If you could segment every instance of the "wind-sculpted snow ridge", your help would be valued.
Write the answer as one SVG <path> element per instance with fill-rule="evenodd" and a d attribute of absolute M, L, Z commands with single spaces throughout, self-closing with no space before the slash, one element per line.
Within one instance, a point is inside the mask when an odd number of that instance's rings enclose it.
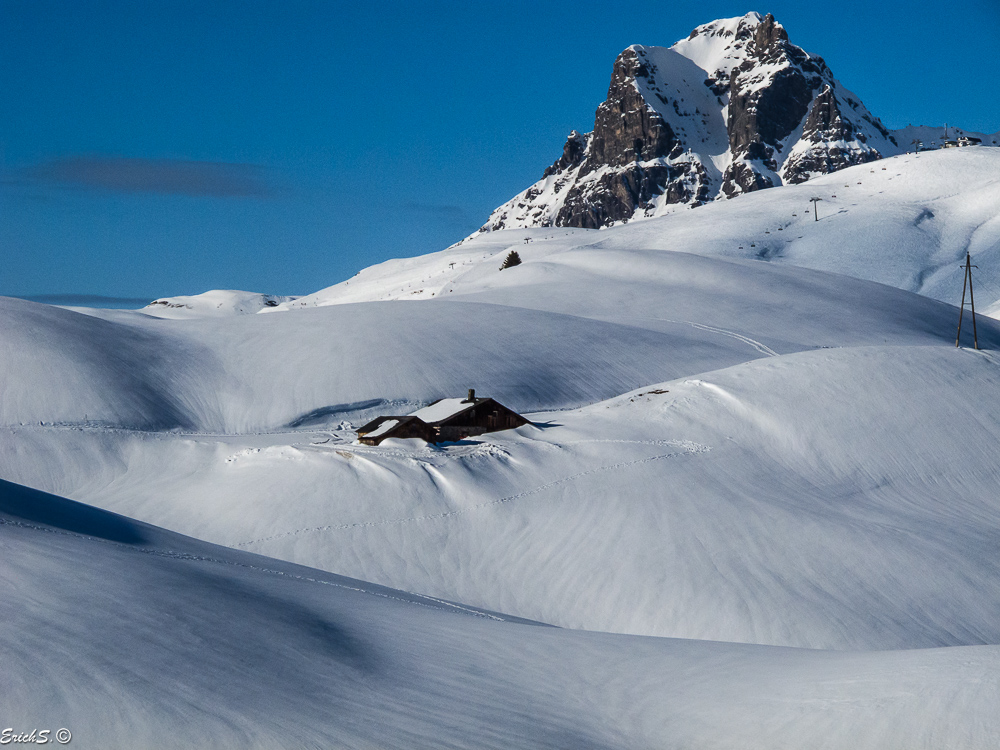
<path fill-rule="evenodd" d="M 1000 730 L 996 710 L 1000 649 L 994 646 L 864 653 L 841 653 L 628 636 L 542 627 L 508 616 L 390 589 L 201 542 L 0 480 L 0 531 L 4 547 L 4 595 L 0 600 L 0 649 L 5 669 L 0 684 L 5 726 L 15 733 L 71 734 L 72 746 L 150 748 L 225 747 L 490 748 L 739 746 L 753 750 L 801 747 L 821 732 L 827 748 L 987 747 Z"/>
<path fill-rule="evenodd" d="M 529 227 L 600 227 L 672 213 L 679 206 L 689 207 L 779 185 L 799 183 L 849 167 L 913 150 L 917 140 L 936 145 L 949 137 L 972 136 L 995 146 L 1000 133 L 990 136 L 954 128 L 912 128 L 892 132 L 832 75 L 824 60 L 791 43 L 783 27 L 770 15 L 751 14 L 705 24 L 669 48 L 631 45 L 615 61 L 607 99 L 597 109 L 592 133 L 571 132 L 561 156 L 536 183 L 495 210 L 480 232 Z"/>

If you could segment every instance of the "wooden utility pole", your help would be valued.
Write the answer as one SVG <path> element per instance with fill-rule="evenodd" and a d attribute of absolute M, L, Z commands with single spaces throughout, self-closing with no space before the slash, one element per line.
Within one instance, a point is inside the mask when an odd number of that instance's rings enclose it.
<path fill-rule="evenodd" d="M 958 328 L 956 339 L 956 347 L 958 347 L 961 332 L 962 318 L 964 313 L 966 285 L 968 287 L 972 317 L 974 336 L 974 345 L 976 350 L 979 350 L 976 326 L 973 291 L 972 278 L 972 268 L 979 268 L 971 264 L 971 257 L 967 250 L 967 256 L 966 263 L 964 267 L 963 289 Z"/>

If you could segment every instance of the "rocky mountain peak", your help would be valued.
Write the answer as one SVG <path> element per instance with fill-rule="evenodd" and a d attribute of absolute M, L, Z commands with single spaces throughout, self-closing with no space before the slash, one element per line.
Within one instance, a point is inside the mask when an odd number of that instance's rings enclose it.
<path fill-rule="evenodd" d="M 777 23 L 772 14 L 768 13 L 758 24 L 754 32 L 754 41 L 755 47 L 759 55 L 763 56 L 773 47 L 779 46 L 781 42 L 788 42 L 788 36 L 783 26 Z"/>
<path fill-rule="evenodd" d="M 615 61 L 607 98 L 597 109 L 589 157 L 581 174 L 587 174 L 604 166 L 623 166 L 638 161 L 644 161 L 667 156 L 677 143 L 677 138 L 667 122 L 653 109 L 649 107 L 637 83 L 638 79 L 648 79 L 651 73 L 644 49 L 633 46 L 622 52 Z"/>
<path fill-rule="evenodd" d="M 692 206 L 786 183 L 793 183 L 899 151 L 899 145 L 877 119 L 835 79 L 823 59 L 793 45 L 785 28 L 770 14 L 749 13 L 739 18 L 722 19 L 700 26 L 670 48 L 631 45 L 615 59 L 606 98 L 597 108 L 591 133 L 571 132 L 560 158 L 544 171 L 542 180 L 496 210 L 482 231 L 518 226 L 568 226 L 596 228 L 670 212 L 679 204 Z"/>

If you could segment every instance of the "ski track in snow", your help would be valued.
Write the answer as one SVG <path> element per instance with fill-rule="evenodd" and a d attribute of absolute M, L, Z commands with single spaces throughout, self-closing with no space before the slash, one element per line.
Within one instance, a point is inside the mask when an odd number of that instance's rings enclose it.
<path fill-rule="evenodd" d="M 773 357 L 781 356 L 779 354 L 761 342 L 739 333 L 725 329 L 689 321 L 675 321 L 669 320 L 664 322 L 679 323 L 684 323 L 698 329 L 719 334 L 733 338 L 747 344 L 762 354 Z"/>
<path fill-rule="evenodd" d="M 624 469 L 657 461 L 708 452 L 711 447 L 687 441 L 680 443 L 670 440 L 671 444 L 684 446 L 684 450 L 628 461 L 611 464 L 557 479 L 526 491 L 481 503 L 465 508 L 441 513 L 338 525 L 327 525 L 294 530 L 231 545 L 238 548 L 308 533 L 334 531 L 405 524 L 426 521 L 435 521 L 462 515 L 485 508 L 504 504 L 538 494 L 554 487 L 569 483 L 584 477 L 613 470 Z M 616 442 L 614 441 L 578 441 L 582 442 Z"/>
<path fill-rule="evenodd" d="M 297 580 L 329 586 L 414 605 L 440 610 L 444 607 L 469 615 L 501 622 L 509 622 L 506 618 L 421 594 L 406 592 L 412 596 L 434 602 L 436 606 L 364 588 L 306 576 L 297 575 L 274 569 L 212 557 L 170 550 L 137 547 L 96 537 L 0 518 L 0 526 L 11 526 L 41 532 L 87 540 L 108 545 L 125 551 L 169 559 L 202 562 L 224 565 Z"/>

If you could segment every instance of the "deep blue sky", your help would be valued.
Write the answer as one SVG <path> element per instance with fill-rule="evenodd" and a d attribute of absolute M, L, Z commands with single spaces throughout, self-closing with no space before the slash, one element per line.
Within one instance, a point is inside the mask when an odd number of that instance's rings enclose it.
<path fill-rule="evenodd" d="M 298 295 L 338 282 L 375 261 L 439 250 L 478 228 L 493 208 L 532 183 L 559 154 L 568 131 L 592 129 L 594 109 L 605 97 L 613 60 L 630 43 L 669 45 L 703 22 L 756 10 L 774 13 L 795 43 L 825 58 L 837 77 L 889 126 L 953 124 L 987 133 L 1000 130 L 995 68 L 1000 51 L 1000 5 L 994 0 L 947 4 L 913 1 L 812 3 L 777 0 L 764 7 L 726 0 L 697 2 L 364 2 L 250 1 L 0 0 L 0 295 L 82 294 L 145 298 L 229 288 Z"/>

